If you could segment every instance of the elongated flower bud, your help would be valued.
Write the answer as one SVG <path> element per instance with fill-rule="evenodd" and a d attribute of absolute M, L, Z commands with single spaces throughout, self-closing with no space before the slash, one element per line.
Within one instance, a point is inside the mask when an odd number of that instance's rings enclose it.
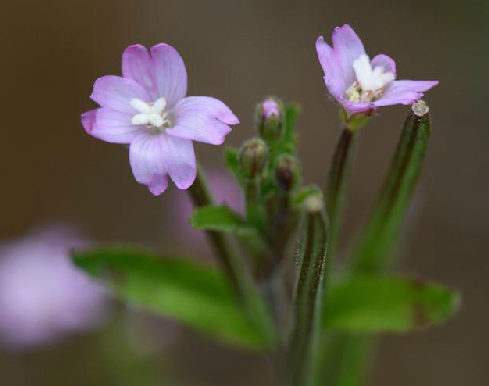
<path fill-rule="evenodd" d="M 325 261 L 328 235 L 326 217 L 324 211 L 324 201 L 321 194 L 315 194 L 310 196 L 304 201 L 305 219 L 303 228 L 302 245 L 299 255 L 297 279 L 294 295 L 294 326 L 289 344 L 287 357 L 288 379 L 290 385 L 303 385 L 308 384 L 308 378 L 311 373 L 312 352 L 314 348 L 313 342 L 317 337 L 317 329 L 321 316 L 322 294 L 321 290 L 325 267 Z"/>
<path fill-rule="evenodd" d="M 361 236 L 360 241 L 353 258 L 355 271 L 361 273 L 380 273 L 389 266 L 391 253 L 393 247 L 403 219 L 423 165 L 431 131 L 429 107 L 422 99 L 412 105 L 411 111 L 406 120 L 399 141 L 397 148 L 383 187 L 378 198 L 372 214 Z"/>
<path fill-rule="evenodd" d="M 281 189 L 287 192 L 293 190 L 297 183 L 299 178 L 299 172 L 298 163 L 296 157 L 291 156 L 287 154 L 284 154 L 279 157 L 275 171 L 275 177 L 278 184 Z"/>
<path fill-rule="evenodd" d="M 243 176 L 248 179 L 253 179 L 262 175 L 268 160 L 268 148 L 265 142 L 258 138 L 254 138 L 245 142 L 240 150 L 239 157 L 239 163 Z"/>
<path fill-rule="evenodd" d="M 262 103 L 257 106 L 256 117 L 256 123 L 260 136 L 268 142 L 272 142 L 275 141 L 281 137 L 283 129 L 283 105 L 281 101 L 274 97 L 269 97 Z"/>

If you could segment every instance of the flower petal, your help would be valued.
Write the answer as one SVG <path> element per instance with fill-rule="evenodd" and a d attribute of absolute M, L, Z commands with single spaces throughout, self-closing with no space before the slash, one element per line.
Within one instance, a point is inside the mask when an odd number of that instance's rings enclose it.
<path fill-rule="evenodd" d="M 375 104 L 373 103 L 365 103 L 367 102 L 358 103 L 350 102 L 342 98 L 338 99 L 338 100 L 342 105 L 346 111 L 348 116 L 359 113 L 364 112 L 371 110 L 375 110 L 376 108 Z"/>
<path fill-rule="evenodd" d="M 94 124 L 97 112 L 98 109 L 94 109 L 86 112 L 81 115 L 81 119 L 82 125 L 85 130 L 90 135 Z"/>
<path fill-rule="evenodd" d="M 371 62 L 372 67 L 374 70 L 377 66 L 383 68 L 384 72 L 390 72 L 395 76 L 397 75 L 396 64 L 394 60 L 388 56 L 384 54 L 379 54 L 374 57 Z"/>
<path fill-rule="evenodd" d="M 324 77 L 325 83 L 329 91 L 332 95 L 341 96 L 349 85 L 346 85 L 343 76 L 342 70 L 338 64 L 336 55 L 333 49 L 327 44 L 321 35 L 316 42 L 316 47 L 318 58 L 324 72 Z"/>
<path fill-rule="evenodd" d="M 186 189 L 190 187 L 196 178 L 197 169 L 195 155 L 192 142 L 191 140 L 175 137 L 171 135 L 164 135 L 165 143 L 165 159 L 168 170 L 168 173 L 175 184 L 180 189 Z"/>
<path fill-rule="evenodd" d="M 373 103 L 377 106 L 383 106 L 399 104 L 409 105 L 422 98 L 424 92 L 430 89 L 438 84 L 438 81 L 416 81 L 405 80 L 401 81 L 394 81 L 386 90 L 382 98 Z"/>
<path fill-rule="evenodd" d="M 332 37 L 334 51 L 336 56 L 337 64 L 339 67 L 338 71 L 341 71 L 344 83 L 347 87 L 353 83 L 356 79 L 353 67 L 353 61 L 359 58 L 363 54 L 365 54 L 365 50 L 363 44 L 355 32 L 349 25 L 346 24 L 341 27 L 335 28 Z"/>
<path fill-rule="evenodd" d="M 188 97 L 179 101 L 176 105 L 174 111 L 175 127 L 167 129 L 166 132 L 173 136 L 184 138 L 215 145 L 219 145 L 223 143 L 226 135 L 232 130 L 228 125 L 240 123 L 238 119 L 224 103 L 217 99 L 209 97 Z"/>
<path fill-rule="evenodd" d="M 187 90 L 187 72 L 183 60 L 177 51 L 171 46 L 164 43 L 161 43 L 151 48 L 151 54 L 154 67 L 156 83 L 157 85 L 158 97 L 165 97 L 169 107 L 173 107 L 179 100 L 185 97 Z"/>
<path fill-rule="evenodd" d="M 121 143 L 125 144 L 129 143 L 137 136 L 146 131 L 146 125 L 135 125 L 131 123 L 132 114 L 129 114 L 107 108 L 101 108 L 97 110 L 95 121 L 89 134 L 104 141 L 114 143 Z"/>
<path fill-rule="evenodd" d="M 196 175 L 196 164 L 195 155 L 191 141 L 174 137 L 164 134 L 157 135 L 149 134 L 143 134 L 138 136 L 131 142 L 130 149 L 130 162 L 134 176 L 139 183 L 146 185 L 154 195 L 159 195 L 167 188 L 167 175 L 168 173 L 179 189 L 186 189 L 194 182 Z"/>
<path fill-rule="evenodd" d="M 132 45 L 126 48 L 122 56 L 122 71 L 123 77 L 131 79 L 143 86 L 148 92 L 152 100 L 157 100 L 157 89 L 154 68 L 151 57 L 146 47 L 136 44 L 137 45 Z"/>
<path fill-rule="evenodd" d="M 137 110 L 130 104 L 130 100 L 137 98 L 149 103 L 151 101 L 147 91 L 137 82 L 131 79 L 109 75 L 97 79 L 94 85 L 93 91 L 90 98 L 102 106 L 118 111 L 127 113 L 136 114 Z"/>
<path fill-rule="evenodd" d="M 161 138 L 164 135 L 141 134 L 132 141 L 129 148 L 129 155 L 132 171 L 137 182 L 144 185 L 147 185 L 152 194 L 156 196 L 159 195 L 166 190 L 168 184 L 167 179 L 167 170 L 164 159 L 164 155 L 161 143 Z"/>

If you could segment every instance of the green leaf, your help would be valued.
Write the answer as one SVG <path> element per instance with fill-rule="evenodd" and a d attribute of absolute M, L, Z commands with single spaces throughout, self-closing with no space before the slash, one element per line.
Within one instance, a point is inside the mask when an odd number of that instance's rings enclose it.
<path fill-rule="evenodd" d="M 238 149 L 237 149 L 233 147 L 226 147 L 224 153 L 224 155 L 225 163 L 227 167 L 231 172 L 239 183 L 242 184 L 242 177 L 239 166 L 239 154 Z"/>
<path fill-rule="evenodd" d="M 194 229 L 232 233 L 239 241 L 243 247 L 253 256 L 263 256 L 267 251 L 267 247 L 266 243 L 256 228 L 251 226 L 238 214 L 233 211 L 227 206 L 206 206 L 195 209 L 190 220 L 191 224 Z"/>
<path fill-rule="evenodd" d="M 456 293 L 436 284 L 426 283 L 414 279 L 387 277 L 363 276 L 355 276 L 347 280 L 333 285 L 331 291 L 324 308 L 323 321 L 327 327 L 345 331 L 360 332 L 380 332 L 384 331 L 397 332 L 404 332 L 443 322 L 453 315 L 458 308 L 459 298 Z"/>
<path fill-rule="evenodd" d="M 378 273 L 387 269 L 391 260 L 393 247 L 398 238 L 399 230 L 423 165 L 431 131 L 429 112 L 421 117 L 411 112 L 406 121 L 384 185 L 380 193 L 372 214 L 361 235 L 359 243 L 352 257 L 354 273 Z"/>
<path fill-rule="evenodd" d="M 300 113 L 301 109 L 299 105 L 295 104 L 290 104 L 285 107 L 285 123 L 284 142 L 286 146 L 286 150 L 290 150 L 291 154 L 294 151 L 296 140 L 297 139 L 295 127 L 296 120 Z"/>
<path fill-rule="evenodd" d="M 257 348 L 262 346 L 265 338 L 262 334 L 247 318 L 239 306 L 224 278 L 214 270 L 178 257 L 159 258 L 146 252 L 138 252 L 120 248 L 118 249 L 103 249 L 84 252 L 74 252 L 73 257 L 74 263 L 87 273 L 102 281 L 112 289 L 115 295 L 121 299 L 134 303 L 146 309 L 165 316 L 173 318 L 199 331 L 205 335 L 233 344 L 249 348 Z"/>
<path fill-rule="evenodd" d="M 191 224 L 194 229 L 200 229 L 211 230 L 234 233 L 252 233 L 256 231 L 249 226 L 241 216 L 225 205 L 218 206 L 210 205 L 211 206 L 206 206 L 195 209 L 190 219 Z"/>

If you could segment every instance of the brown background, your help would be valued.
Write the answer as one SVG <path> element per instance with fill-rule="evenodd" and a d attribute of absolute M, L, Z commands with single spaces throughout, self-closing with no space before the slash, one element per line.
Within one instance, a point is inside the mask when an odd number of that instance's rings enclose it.
<path fill-rule="evenodd" d="M 252 115 L 255 102 L 271 93 L 304 106 L 300 122 L 300 150 L 306 180 L 322 184 L 339 128 L 336 107 L 328 101 L 313 43 L 321 33 L 329 41 L 332 28 L 347 22 L 355 28 L 371 55 L 385 52 L 397 60 L 399 78 L 440 80 L 440 85 L 428 94 L 434 125 L 431 147 L 411 213 L 408 239 L 404 244 L 402 270 L 440 281 L 463 291 L 463 306 L 459 315 L 445 326 L 404 336 L 385 336 L 370 384 L 378 386 L 487 385 L 489 381 L 487 366 L 488 314 L 486 294 L 488 290 L 487 232 L 489 228 L 488 127 L 489 10 L 487 0 L 450 1 L 406 0 L 333 1 L 315 0 L 180 0 L 176 1 L 136 0 L 0 0 L 0 44 L 1 56 L 0 111 L 2 132 L 0 157 L 1 201 L 0 238 L 6 239 L 20 236 L 34 226 L 51 221 L 66 220 L 79 224 L 92 238 L 104 241 L 120 240 L 148 244 L 174 251 L 186 249 L 171 238 L 171 202 L 182 193 L 173 188 L 157 199 L 135 182 L 129 167 L 127 149 L 87 137 L 80 125 L 79 114 L 95 106 L 88 99 L 94 79 L 105 74 L 120 74 L 122 49 L 136 42 L 150 46 L 164 40 L 178 48 L 188 66 L 190 95 L 212 95 L 225 101 L 242 120 L 229 137 L 227 143 L 237 145 L 252 134 Z M 0 353 L 0 385 L 123 384 L 106 375 L 109 367 L 95 360 L 90 340 L 78 339 L 33 354 Z M 364 131 L 354 172 L 346 229 L 350 232 L 365 218 L 391 157 L 407 107 L 386 108 Z M 180 370 L 192 382 L 200 381 L 205 385 L 256 385 L 265 372 L 252 355 L 226 351 L 191 335 L 177 345 L 175 358 L 181 358 Z M 198 160 L 207 167 L 219 165 L 222 149 L 197 144 Z"/>

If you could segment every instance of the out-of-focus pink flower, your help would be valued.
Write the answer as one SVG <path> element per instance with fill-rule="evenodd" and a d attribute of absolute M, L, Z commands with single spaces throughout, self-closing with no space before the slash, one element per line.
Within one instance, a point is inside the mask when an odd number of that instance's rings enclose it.
<path fill-rule="evenodd" d="M 335 28 L 332 37 L 333 47 L 329 46 L 322 36 L 317 39 L 316 46 L 319 60 L 325 74 L 324 79 L 329 92 L 344 108 L 348 116 L 360 113 L 370 113 L 382 106 L 401 104 L 409 105 L 420 99 L 424 92 L 437 85 L 439 81 L 416 81 L 406 80 L 396 81 L 396 65 L 394 60 L 387 55 L 381 54 L 374 57 L 371 62 L 360 39 L 349 25 Z"/>
<path fill-rule="evenodd" d="M 74 231 L 53 227 L 29 235 L 23 239 L 2 245 L 0 249 L 0 339 L 6 344 L 19 347 L 31 346 L 49 342 L 66 332 L 85 330 L 96 326 L 104 316 L 106 296 L 104 290 L 72 265 L 69 256 L 69 249 L 85 245 Z"/>
<path fill-rule="evenodd" d="M 231 129 L 229 125 L 238 124 L 239 120 L 223 102 L 214 98 L 202 96 L 186 97 L 187 89 L 187 72 L 182 58 L 174 48 L 162 42 L 148 50 L 144 46 L 134 45 L 127 47 L 122 56 L 122 76 L 103 76 L 95 82 L 91 98 L 102 107 L 84 113 L 81 118 L 83 127 L 91 135 L 107 142 L 129 144 L 129 156 L 133 174 L 138 182 L 147 186 L 154 195 L 160 195 L 167 187 L 168 174 L 179 189 L 187 189 L 196 178 L 196 163 L 192 140 L 220 146 Z"/>

